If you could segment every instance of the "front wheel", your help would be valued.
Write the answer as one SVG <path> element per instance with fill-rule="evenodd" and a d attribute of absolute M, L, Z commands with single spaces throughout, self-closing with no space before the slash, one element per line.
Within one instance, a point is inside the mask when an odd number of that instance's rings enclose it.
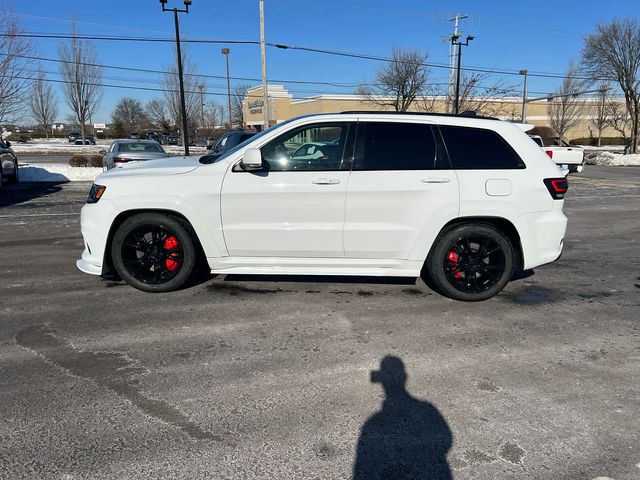
<path fill-rule="evenodd" d="M 171 216 L 153 213 L 146 213 L 132 216 L 123 222 L 117 230 L 112 241 L 111 252 L 114 268 L 121 278 L 134 287 L 147 292 L 166 292 L 175 290 L 183 286 L 192 274 L 196 261 L 196 250 L 187 226 L 181 221 Z"/>
<path fill-rule="evenodd" d="M 514 249 L 509 239 L 499 230 L 489 224 L 468 224 L 456 227 L 441 235 L 437 240 L 425 264 L 427 277 L 437 290 L 446 296 L 460 301 L 481 301 L 492 297 L 502 290 L 511 278 L 514 270 Z"/>

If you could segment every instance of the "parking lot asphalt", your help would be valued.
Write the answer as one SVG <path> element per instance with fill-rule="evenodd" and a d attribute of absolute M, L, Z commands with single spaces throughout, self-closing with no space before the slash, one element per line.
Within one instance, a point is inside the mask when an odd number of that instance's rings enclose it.
<path fill-rule="evenodd" d="M 487 302 L 470 304 L 451 301 L 432 292 L 421 281 L 312 277 L 216 277 L 171 294 L 147 294 L 120 283 L 83 274 L 74 267 L 82 249 L 78 215 L 90 185 L 85 183 L 8 185 L 0 198 L 0 479 L 321 479 L 430 478 L 481 479 L 639 479 L 640 471 L 640 168 L 588 167 L 583 174 L 570 176 L 571 188 L 564 205 L 569 222 L 563 258 L 510 283 L 502 293 Z"/>

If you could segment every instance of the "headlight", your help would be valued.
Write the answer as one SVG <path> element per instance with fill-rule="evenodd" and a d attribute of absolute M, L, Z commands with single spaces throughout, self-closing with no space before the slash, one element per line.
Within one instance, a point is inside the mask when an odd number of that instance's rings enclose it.
<path fill-rule="evenodd" d="M 87 203 L 91 204 L 96 203 L 98 202 L 104 193 L 106 189 L 106 186 L 99 185 L 95 184 L 93 184 L 91 188 L 87 199 Z"/>

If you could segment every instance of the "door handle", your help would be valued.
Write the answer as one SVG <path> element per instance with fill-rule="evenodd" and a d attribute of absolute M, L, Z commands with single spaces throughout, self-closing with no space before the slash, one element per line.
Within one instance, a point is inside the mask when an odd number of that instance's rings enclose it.
<path fill-rule="evenodd" d="M 426 177 L 421 179 L 422 184 L 423 183 L 450 183 L 452 179 L 445 177 Z"/>
<path fill-rule="evenodd" d="M 328 178 L 317 178 L 312 180 L 313 185 L 314 184 L 321 185 L 335 185 L 340 183 L 340 179 Z"/>

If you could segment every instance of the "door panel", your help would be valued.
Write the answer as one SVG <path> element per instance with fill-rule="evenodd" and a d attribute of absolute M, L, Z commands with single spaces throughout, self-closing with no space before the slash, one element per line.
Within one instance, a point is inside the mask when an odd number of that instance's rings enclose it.
<path fill-rule="evenodd" d="M 353 258 L 409 259 L 421 234 L 428 228 L 440 229 L 443 223 L 458 215 L 459 203 L 458 181 L 455 173 L 449 166 L 439 141 L 429 124 L 397 124 L 373 122 L 359 124 L 355 161 L 347 190 L 346 219 L 344 233 L 345 257 Z"/>
<path fill-rule="evenodd" d="M 318 124 L 285 133 L 261 149 L 265 166 L 264 171 L 256 172 L 241 171 L 237 166 L 225 176 L 222 191 L 222 219 L 225 240 L 230 256 L 329 257 L 344 257 L 342 233 L 345 220 L 345 199 L 349 173 L 348 166 L 342 162 L 349 137 L 349 123 L 327 125 Z M 355 135 L 354 126 L 350 135 Z M 316 150 L 323 152 L 316 155 Z"/>

